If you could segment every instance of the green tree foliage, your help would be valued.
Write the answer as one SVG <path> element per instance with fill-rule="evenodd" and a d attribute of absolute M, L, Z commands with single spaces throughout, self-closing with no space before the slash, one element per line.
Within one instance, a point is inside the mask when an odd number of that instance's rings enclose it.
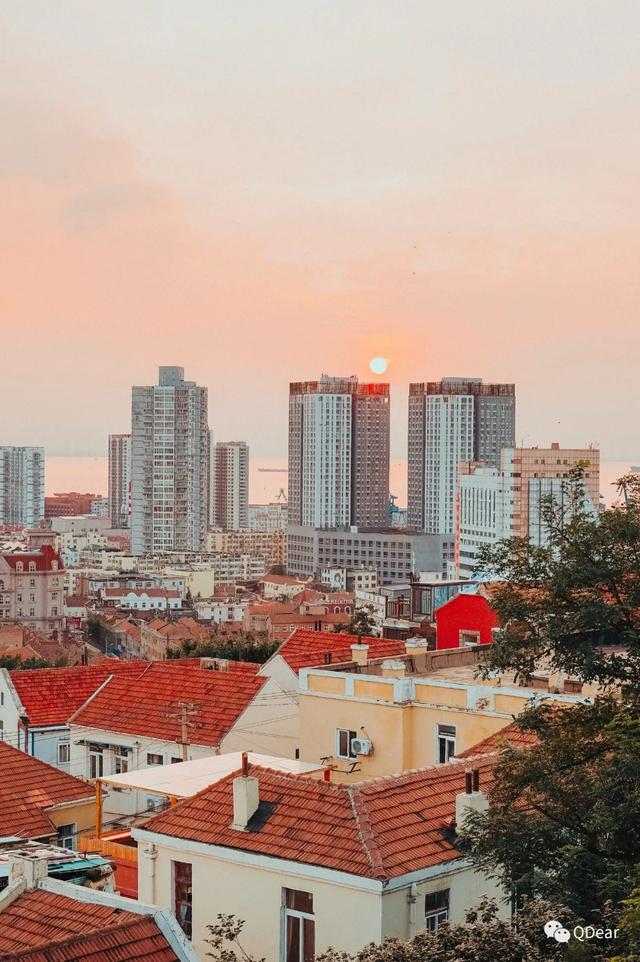
<path fill-rule="evenodd" d="M 640 695 L 640 477 L 631 475 L 620 480 L 626 491 L 627 503 L 604 510 L 596 524 L 581 508 L 582 480 L 578 469 L 567 482 L 563 507 L 549 498 L 541 508 L 550 537 L 547 546 L 533 546 L 525 538 L 512 538 L 482 552 L 480 568 L 499 582 L 490 599 L 499 616 L 504 631 L 491 649 L 490 668 L 513 669 L 528 677 L 543 658 L 554 668 L 611 687 L 621 684 Z"/>
<path fill-rule="evenodd" d="M 215 657 L 238 661 L 249 661 L 263 664 L 278 648 L 278 643 L 256 640 L 250 633 L 241 637 L 227 640 L 212 639 L 208 641 L 198 643 L 190 641 L 184 641 L 179 648 L 168 651 L 168 658 L 176 658 L 191 657 L 195 658 L 206 657 Z"/>
<path fill-rule="evenodd" d="M 373 615 L 373 607 L 369 605 L 356 609 L 353 613 L 348 623 L 344 625 L 336 625 L 334 629 L 337 633 L 345 633 L 357 636 L 358 638 L 374 636 L 376 629 L 376 624 Z"/>
<path fill-rule="evenodd" d="M 18 657 L 5 655 L 0 658 L 0 668 L 4 668 L 10 671 L 17 670 L 26 670 L 51 667 L 50 662 L 45 659 L 37 658 L 22 659 Z"/>

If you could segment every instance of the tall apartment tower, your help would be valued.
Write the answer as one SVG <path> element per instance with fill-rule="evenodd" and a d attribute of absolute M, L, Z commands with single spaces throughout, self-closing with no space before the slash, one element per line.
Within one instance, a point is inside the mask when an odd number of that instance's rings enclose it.
<path fill-rule="evenodd" d="M 288 519 L 290 525 L 318 528 L 333 528 L 350 525 L 369 527 L 386 526 L 389 494 L 389 467 L 390 401 L 388 384 L 359 384 L 357 377 L 337 378 L 323 375 L 319 381 L 291 383 L 289 399 L 289 474 Z"/>
<path fill-rule="evenodd" d="M 28 527 L 37 527 L 45 516 L 44 502 L 45 493 L 45 462 L 44 447 L 18 447 L 0 446 L 0 524 Z"/>
<path fill-rule="evenodd" d="M 459 378 L 444 378 L 438 382 L 410 384 L 409 396 L 408 437 L 408 524 L 411 529 L 428 533 L 451 534 L 455 532 L 455 506 L 459 464 L 463 462 L 482 462 L 491 467 L 499 467 L 501 449 L 515 446 L 515 386 L 511 384 L 483 384 L 481 379 Z"/>
<path fill-rule="evenodd" d="M 160 367 L 158 386 L 133 386 L 132 393 L 131 471 L 131 537 L 133 554 L 140 555 L 170 551 L 196 551 L 204 548 L 207 524 L 208 464 L 209 441 L 207 389 L 185 379 L 182 367 Z"/>
<path fill-rule="evenodd" d="M 248 529 L 249 446 L 243 441 L 232 441 L 228 442 L 218 442 L 215 447 L 215 526 L 230 531 Z"/>
<path fill-rule="evenodd" d="M 131 471 L 131 434 L 110 434 L 108 442 L 108 500 L 109 514 L 113 527 L 124 528 L 129 526 Z"/>

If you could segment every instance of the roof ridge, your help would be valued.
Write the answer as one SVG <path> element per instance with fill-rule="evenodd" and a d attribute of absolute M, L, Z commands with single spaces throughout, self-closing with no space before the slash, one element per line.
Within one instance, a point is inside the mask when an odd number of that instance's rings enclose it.
<path fill-rule="evenodd" d="M 424 773 L 429 773 L 439 777 L 449 773 L 455 768 L 467 766 L 472 759 L 489 759 L 499 754 L 497 750 L 484 753 L 475 756 L 454 758 L 445 763 L 436 763 L 418 768 L 408 769 L 395 773 L 374 777 L 361 782 L 352 783 L 360 789 L 364 789 L 382 783 L 400 782 L 404 780 L 410 780 L 412 776 Z"/>
<path fill-rule="evenodd" d="M 347 787 L 347 792 L 361 843 L 376 878 L 385 879 L 387 874 L 381 852 L 377 844 L 373 828 L 365 802 L 362 796 L 358 785 L 354 784 Z"/>

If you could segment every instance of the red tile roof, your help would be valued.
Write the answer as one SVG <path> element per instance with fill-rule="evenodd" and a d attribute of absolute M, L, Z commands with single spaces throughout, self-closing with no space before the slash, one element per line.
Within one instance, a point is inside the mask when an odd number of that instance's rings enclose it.
<path fill-rule="evenodd" d="M 280 647 L 277 652 L 289 665 L 296 672 L 305 667 L 322 666 L 325 662 L 325 654 L 330 652 L 332 664 L 352 661 L 351 644 L 361 643 L 369 646 L 368 658 L 390 657 L 405 653 L 405 643 L 400 640 L 366 637 L 360 639 L 356 636 L 348 634 L 297 630 Z"/>
<path fill-rule="evenodd" d="M 23 962 L 133 962 L 177 962 L 178 957 L 169 945 L 152 917 L 126 911 L 114 906 L 82 902 L 74 898 L 40 889 L 25 892 L 8 905 L 0 914 L 0 959 L 19 959 Z"/>
<path fill-rule="evenodd" d="M 279 585 L 300 585 L 302 586 L 307 583 L 302 579 L 290 576 L 273 574 L 269 574 L 259 578 L 259 583 L 267 583 Z"/>
<path fill-rule="evenodd" d="M 47 808 L 71 801 L 91 798 L 96 795 L 93 787 L 82 780 L 65 773 L 11 746 L 0 740 L 0 835 L 6 836 L 13 835 L 27 839 L 55 835 L 56 829 L 46 813 Z"/>
<path fill-rule="evenodd" d="M 180 698 L 198 707 L 198 712 L 192 719 L 199 726 L 191 732 L 191 743 L 216 747 L 267 680 L 263 677 L 258 677 L 254 666 L 248 669 L 246 663 L 228 662 L 228 670 L 221 671 L 201 667 L 200 659 L 181 659 L 174 661 L 148 663 L 143 671 L 133 677 L 129 674 L 115 675 L 88 704 L 72 717 L 73 723 L 104 731 L 128 733 L 171 741 L 180 740 L 180 723 L 176 716 L 176 703 Z"/>
<path fill-rule="evenodd" d="M 139 673 L 148 664 L 144 662 L 125 662 L 114 659 L 106 659 L 96 665 L 61 668 L 27 670 L 15 670 L 10 672 L 11 680 L 26 711 L 31 726 L 48 726 L 65 724 L 73 712 L 77 711 L 85 702 L 111 674 L 123 674 Z"/>
<path fill-rule="evenodd" d="M 533 732 L 522 730 L 514 721 L 499 731 L 475 744 L 456 757 L 463 758 L 470 758 L 500 751 L 507 748 L 524 749 L 534 747 L 538 742 L 538 738 Z"/>
<path fill-rule="evenodd" d="M 52 565 L 53 560 L 57 563 L 57 570 L 63 573 L 64 569 L 60 555 L 54 549 L 51 545 L 44 545 L 39 549 L 26 551 L 18 553 L 7 553 L 1 555 L 5 561 L 11 568 L 15 569 L 18 562 L 22 563 L 24 567 L 24 572 L 28 573 L 29 563 L 35 563 L 35 570 L 39 572 L 53 570 Z"/>
<path fill-rule="evenodd" d="M 382 880 L 443 863 L 460 857 L 452 828 L 456 795 L 464 790 L 466 762 L 453 762 L 448 764 L 351 785 L 335 784 L 296 777 L 252 766 L 249 773 L 258 777 L 261 804 L 247 833 L 232 829 L 232 775 L 148 821 L 143 829 L 161 834 L 324 867 Z M 488 756 L 473 767 L 480 769 L 480 785 L 489 785 L 495 756 Z"/>

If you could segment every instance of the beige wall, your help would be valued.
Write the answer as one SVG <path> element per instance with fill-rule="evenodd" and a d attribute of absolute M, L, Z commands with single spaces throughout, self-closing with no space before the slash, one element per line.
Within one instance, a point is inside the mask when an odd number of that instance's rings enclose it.
<path fill-rule="evenodd" d="M 76 804 L 48 809 L 46 814 L 57 828 L 62 825 L 66 825 L 75 823 L 77 832 L 81 832 L 89 829 L 93 831 L 95 827 L 96 810 L 95 797 Z M 93 785 L 88 785 L 87 790 L 89 794 L 92 789 Z"/>
<path fill-rule="evenodd" d="M 298 698 L 295 692 L 285 690 L 276 678 L 270 677 L 221 742 L 221 752 L 244 751 L 252 751 L 287 758 L 294 758 L 300 743 L 298 716 Z"/>

